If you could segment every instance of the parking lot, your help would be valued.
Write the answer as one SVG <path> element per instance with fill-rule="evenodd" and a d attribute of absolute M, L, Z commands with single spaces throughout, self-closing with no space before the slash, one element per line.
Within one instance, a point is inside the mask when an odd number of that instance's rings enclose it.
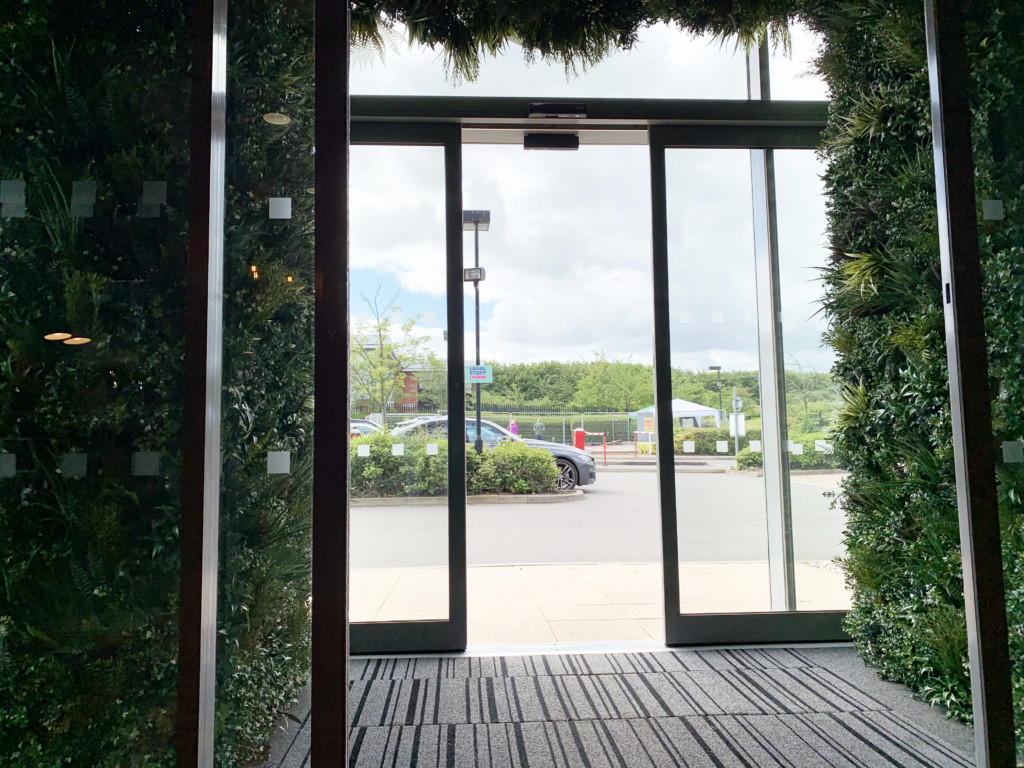
<path fill-rule="evenodd" d="M 551 504 L 471 504 L 467 511 L 467 548 L 469 565 L 564 563 L 660 562 L 661 558 L 661 528 L 656 473 L 645 468 L 632 471 L 599 471 L 597 483 L 583 488 L 583 500 Z M 676 472 L 680 554 L 685 562 L 754 562 L 768 559 L 763 478 L 748 474 L 683 471 Z M 357 506 L 352 509 L 352 568 L 447 566 L 447 506 Z M 843 512 L 831 509 L 826 493 L 836 489 L 840 473 L 793 475 L 792 484 L 794 544 L 797 561 L 829 561 L 841 553 Z"/>

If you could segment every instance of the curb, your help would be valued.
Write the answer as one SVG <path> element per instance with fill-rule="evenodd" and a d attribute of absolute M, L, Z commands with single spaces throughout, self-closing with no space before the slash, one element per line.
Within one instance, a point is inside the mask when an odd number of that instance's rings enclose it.
<path fill-rule="evenodd" d="M 571 491 L 548 494 L 495 494 L 473 495 L 467 497 L 467 505 L 484 504 L 539 504 L 568 503 L 581 501 L 584 497 L 583 491 L 578 488 Z M 384 507 L 407 506 L 446 506 L 449 499 L 445 496 L 438 497 L 396 497 L 354 498 L 350 499 L 350 507 Z"/>

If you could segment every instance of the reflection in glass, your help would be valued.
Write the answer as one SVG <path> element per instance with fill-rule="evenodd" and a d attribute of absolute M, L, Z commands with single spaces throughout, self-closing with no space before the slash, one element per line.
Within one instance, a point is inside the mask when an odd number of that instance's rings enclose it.
<path fill-rule="evenodd" d="M 404 424 L 419 415 L 448 412 L 444 336 L 447 313 L 444 149 L 436 146 L 353 146 L 351 150 L 351 358 L 350 399 L 352 404 L 351 487 L 351 577 L 350 620 L 357 623 L 448 619 L 448 568 L 447 439 L 443 433 L 407 432 Z"/>

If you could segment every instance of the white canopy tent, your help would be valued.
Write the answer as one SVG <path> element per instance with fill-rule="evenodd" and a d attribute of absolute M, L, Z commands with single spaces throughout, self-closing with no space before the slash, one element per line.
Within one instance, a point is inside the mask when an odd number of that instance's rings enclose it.
<path fill-rule="evenodd" d="M 696 403 L 677 398 L 672 400 L 672 414 L 674 418 L 692 418 L 699 427 L 703 417 L 714 417 L 716 427 L 720 427 L 720 415 L 718 410 Z M 637 419 L 638 424 L 642 423 L 641 420 L 646 417 L 653 417 L 656 407 L 653 405 L 637 411 L 628 415 Z"/>

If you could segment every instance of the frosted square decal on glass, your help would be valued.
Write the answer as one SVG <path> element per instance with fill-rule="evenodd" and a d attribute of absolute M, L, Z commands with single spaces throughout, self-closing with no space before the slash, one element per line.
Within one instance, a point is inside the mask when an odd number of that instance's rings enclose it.
<path fill-rule="evenodd" d="M 783 451 L 788 453 L 793 451 L 794 444 L 793 441 L 787 440 L 783 442 Z"/>
<path fill-rule="evenodd" d="M 728 441 L 716 441 L 716 451 L 719 453 L 727 453 L 729 449 Z"/>
<path fill-rule="evenodd" d="M 754 453 L 758 453 L 762 451 L 761 440 L 751 440 L 749 443 L 749 450 Z"/>
<path fill-rule="evenodd" d="M 1002 443 L 1002 453 L 1004 463 L 1024 463 L 1024 442 L 1020 441 L 1008 441 Z"/>
<path fill-rule="evenodd" d="M 4 218 L 22 218 L 26 216 L 27 212 L 26 204 L 23 202 L 13 202 L 0 204 L 0 215 Z"/>
<path fill-rule="evenodd" d="M 87 454 L 83 453 L 67 453 L 62 456 L 60 468 L 62 475 L 68 478 L 82 478 L 86 476 L 87 472 Z"/>
<path fill-rule="evenodd" d="M 23 180 L 2 180 L 0 184 L 0 215 L 5 218 L 21 218 L 26 216 L 25 190 L 27 183 Z"/>
<path fill-rule="evenodd" d="M 158 451 L 143 451 L 132 453 L 132 475 L 141 477 L 144 476 L 160 476 L 160 465 L 161 453 Z"/>
<path fill-rule="evenodd" d="M 267 474 L 288 474 L 290 471 L 290 451 L 269 451 L 267 457 Z"/>
<path fill-rule="evenodd" d="M 137 210 L 137 218 L 160 218 L 161 208 L 159 205 L 145 203 L 141 196 L 138 201 Z"/>
<path fill-rule="evenodd" d="M 4 453 L 0 455 L 0 478 L 5 478 L 14 477 L 16 473 L 16 454 Z"/>
<path fill-rule="evenodd" d="M 143 181 L 142 201 L 145 205 L 154 206 L 166 205 L 167 201 L 167 182 L 161 181 Z"/>
<path fill-rule="evenodd" d="M 439 447 L 438 443 L 427 443 L 426 446 L 426 455 L 430 455 L 434 456 L 439 455 Z"/>
<path fill-rule="evenodd" d="M 725 316 L 724 312 L 712 312 L 712 322 L 717 324 L 721 324 L 725 322 Z"/>
<path fill-rule="evenodd" d="M 792 443 L 791 453 L 795 455 L 802 455 L 804 452 L 804 448 L 803 444 L 799 443 Z"/>
<path fill-rule="evenodd" d="M 405 447 L 403 443 L 392 444 L 392 456 L 403 456 Z"/>
<path fill-rule="evenodd" d="M 20 203 L 24 204 L 25 200 L 26 182 L 23 180 L 4 180 L 0 182 L 0 204 Z"/>
<path fill-rule="evenodd" d="M 88 218 L 94 216 L 94 206 L 96 199 L 96 194 L 97 186 L 95 181 L 75 181 L 72 185 L 72 192 L 70 204 L 71 216 L 75 218 Z"/>
<path fill-rule="evenodd" d="M 291 198 L 269 198 L 269 219 L 291 219 Z"/>
<path fill-rule="evenodd" d="M 687 441 L 683 441 L 683 453 L 695 453 L 695 441 L 689 440 Z"/>
<path fill-rule="evenodd" d="M 370 446 L 365 444 L 361 444 L 357 446 L 357 456 L 362 457 L 370 457 Z"/>
<path fill-rule="evenodd" d="M 1004 208 L 1002 200 L 983 200 L 982 204 L 983 220 L 1004 220 Z"/>
<path fill-rule="evenodd" d="M 815 440 L 814 445 L 814 451 L 831 455 L 834 451 L 834 446 L 829 442 L 825 440 Z"/>

